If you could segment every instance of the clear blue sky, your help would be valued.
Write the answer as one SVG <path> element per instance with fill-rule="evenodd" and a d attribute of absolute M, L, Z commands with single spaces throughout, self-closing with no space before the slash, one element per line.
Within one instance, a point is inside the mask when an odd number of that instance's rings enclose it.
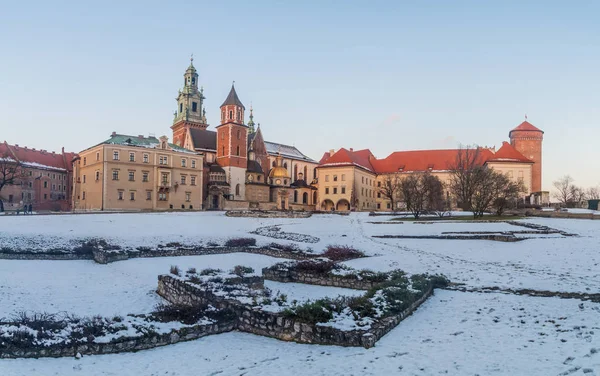
<path fill-rule="evenodd" d="M 239 96 L 248 109 L 251 102 L 267 140 L 295 145 L 316 160 L 327 150 L 341 147 L 370 148 L 378 158 L 397 150 L 456 147 L 457 143 L 499 146 L 527 114 L 530 122 L 544 130 L 544 189 L 550 189 L 552 180 L 568 172 L 583 186 L 600 184 L 600 2 L 594 1 L 289 1 L 230 1 L 201 1 L 95 1 L 16 1 L 3 3 L 0 18 L 0 140 L 46 149 L 78 151 L 107 138 L 112 131 L 137 135 L 152 133 L 169 135 L 176 95 L 191 52 L 205 90 L 207 114 L 211 128 L 218 124 L 219 107 L 235 79 Z"/>

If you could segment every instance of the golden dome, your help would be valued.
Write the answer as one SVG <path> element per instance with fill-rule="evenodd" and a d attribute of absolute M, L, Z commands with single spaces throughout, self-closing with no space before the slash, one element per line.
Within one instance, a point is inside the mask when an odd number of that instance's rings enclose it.
<path fill-rule="evenodd" d="M 269 174 L 269 178 L 275 179 L 277 178 L 281 178 L 283 179 L 288 178 L 288 174 L 287 169 L 281 166 L 277 166 L 272 168 Z"/>

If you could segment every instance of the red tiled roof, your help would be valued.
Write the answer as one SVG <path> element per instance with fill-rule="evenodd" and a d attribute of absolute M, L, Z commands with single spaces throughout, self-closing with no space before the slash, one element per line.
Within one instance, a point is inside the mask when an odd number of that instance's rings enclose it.
<path fill-rule="evenodd" d="M 491 158 L 487 159 L 487 162 L 519 162 L 532 163 L 534 162 L 524 156 L 518 151 L 508 142 L 504 141 L 502 146 Z"/>
<path fill-rule="evenodd" d="M 446 149 L 442 150 L 428 150 L 406 151 L 395 152 L 384 159 L 372 161 L 377 173 L 386 173 L 397 172 L 400 170 L 407 172 L 414 171 L 425 171 L 429 170 L 436 171 L 442 171 L 449 170 L 456 160 L 457 155 L 460 149 Z M 480 152 L 481 153 L 482 163 L 490 158 L 494 154 L 491 150 L 482 148 Z"/>
<path fill-rule="evenodd" d="M 369 159 L 370 155 L 373 159 L 371 151 L 367 149 L 355 152 L 342 148 L 332 155 L 321 164 L 321 166 L 335 166 L 354 165 L 370 171 L 374 172 L 374 170 Z"/>
<path fill-rule="evenodd" d="M 319 164 L 323 164 L 330 158 L 331 154 L 330 152 L 325 152 L 319 162 Z"/>
<path fill-rule="evenodd" d="M 525 121 L 523 122 L 515 128 L 509 132 L 509 136 L 513 131 L 533 131 L 542 132 L 542 133 L 544 132 L 527 121 Z"/>
<path fill-rule="evenodd" d="M 31 148 L 23 147 L 14 145 L 10 145 L 5 142 L 0 145 L 0 155 L 6 154 L 7 150 L 11 158 L 15 158 L 20 162 L 26 163 L 30 167 L 57 169 L 67 170 L 68 171 L 72 170 L 72 161 L 76 154 L 67 152 L 54 153 L 43 150 L 35 150 Z"/>

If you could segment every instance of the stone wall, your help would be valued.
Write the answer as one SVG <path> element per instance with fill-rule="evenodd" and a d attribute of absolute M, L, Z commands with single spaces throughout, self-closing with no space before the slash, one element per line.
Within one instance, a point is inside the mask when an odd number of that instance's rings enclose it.
<path fill-rule="evenodd" d="M 229 321 L 216 324 L 201 325 L 174 330 L 169 333 L 161 334 L 149 334 L 143 337 L 125 338 L 107 343 L 94 343 L 66 345 L 56 345 L 45 347 L 39 347 L 28 349 L 17 349 L 12 351 L 4 350 L 0 353 L 0 358 L 28 358 L 51 357 L 72 357 L 79 353 L 82 355 L 92 355 L 107 354 L 125 352 L 133 352 L 173 344 L 184 341 L 194 340 L 208 335 L 217 334 L 234 330 L 237 326 L 236 321 Z"/>
<path fill-rule="evenodd" d="M 526 212 L 527 217 L 528 216 L 548 218 L 557 218 L 580 219 L 600 219 L 600 215 L 595 215 L 592 213 L 573 213 L 565 212 L 543 211 L 530 211 Z"/>
<path fill-rule="evenodd" d="M 246 217 L 269 218 L 309 218 L 312 214 L 311 212 L 301 211 L 287 211 L 265 210 L 231 210 L 226 213 L 226 216 L 233 217 Z"/>
<path fill-rule="evenodd" d="M 274 270 L 270 268 L 263 268 L 262 272 L 264 279 L 287 283 L 291 282 L 296 283 L 301 283 L 314 285 L 329 286 L 362 290 L 369 290 L 382 282 L 377 283 L 369 281 L 357 279 L 355 276 L 351 275 L 346 276 L 333 274 L 321 275 L 305 272 L 301 272 L 292 269 L 282 270 Z"/>
<path fill-rule="evenodd" d="M 235 328 L 241 331 L 282 340 L 313 344 L 345 346 L 361 346 L 367 348 L 373 347 L 378 340 L 396 326 L 401 321 L 408 316 L 434 292 L 432 287 L 408 308 L 399 314 L 382 319 L 368 330 L 357 330 L 345 331 L 332 327 L 306 323 L 287 317 L 281 313 L 266 312 L 253 309 L 249 306 L 245 306 L 236 300 L 228 300 L 167 275 L 163 275 L 158 277 L 158 286 L 157 293 L 171 303 L 189 305 L 209 303 L 218 308 L 227 308 L 233 310 L 238 318 Z"/>
<path fill-rule="evenodd" d="M 0 259 L 9 260 L 89 260 L 93 259 L 93 254 L 60 253 L 45 253 L 41 252 L 37 253 L 22 253 L 18 252 L 16 253 L 10 252 L 8 253 L 4 252 L 0 252 Z"/>

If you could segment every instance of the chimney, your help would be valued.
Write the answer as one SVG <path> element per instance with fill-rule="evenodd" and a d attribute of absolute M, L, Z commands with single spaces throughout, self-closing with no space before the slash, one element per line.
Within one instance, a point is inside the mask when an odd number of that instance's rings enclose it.
<path fill-rule="evenodd" d="M 353 148 L 349 148 L 349 151 L 352 152 L 353 152 Z"/>
<path fill-rule="evenodd" d="M 330 149 L 329 151 L 330 155 L 333 155 L 335 153 L 335 149 Z"/>
<path fill-rule="evenodd" d="M 20 146 L 17 144 L 13 145 L 17 148 Z"/>
<path fill-rule="evenodd" d="M 145 137 L 142 135 L 138 135 L 139 140 L 140 139 L 143 139 Z"/>
<path fill-rule="evenodd" d="M 111 134 L 111 138 L 116 136 L 116 132 L 114 130 Z"/>
<path fill-rule="evenodd" d="M 55 153 L 56 152 L 52 151 L 52 155 L 55 155 Z"/>
<path fill-rule="evenodd" d="M 64 151 L 64 147 L 62 147 L 62 151 L 63 155 L 65 152 Z"/>
<path fill-rule="evenodd" d="M 36 151 L 36 149 L 34 148 L 32 148 L 32 151 Z"/>

